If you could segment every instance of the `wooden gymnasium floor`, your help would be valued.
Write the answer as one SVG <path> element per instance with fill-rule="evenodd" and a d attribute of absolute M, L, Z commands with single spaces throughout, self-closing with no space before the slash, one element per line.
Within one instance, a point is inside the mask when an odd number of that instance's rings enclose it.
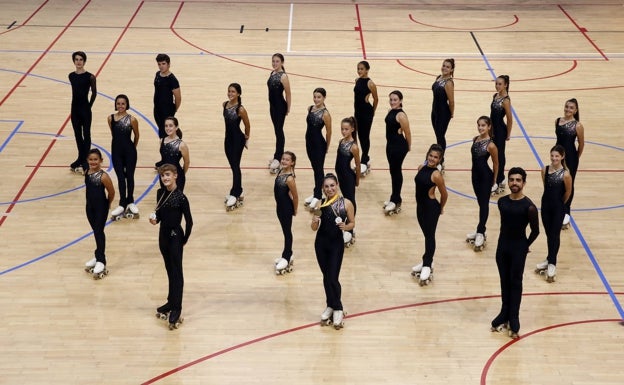
<path fill-rule="evenodd" d="M 624 61 L 624 6 L 616 0 L 518 1 L 414 1 L 249 1 L 245 2 L 101 0 L 1 0 L 0 51 L 0 165 L 3 172 L 0 205 L 0 384 L 215 384 L 622 384 L 624 282 L 622 211 L 624 144 L 621 129 Z M 318 318 L 325 306 L 321 278 L 314 255 L 310 216 L 301 205 L 294 221 L 295 272 L 275 277 L 272 262 L 281 250 L 282 236 L 274 211 L 273 178 L 265 168 L 274 144 L 265 86 L 273 52 L 283 52 L 293 91 L 292 110 L 286 121 L 287 148 L 298 154 L 297 181 L 301 201 L 311 193 L 312 177 L 304 146 L 305 114 L 315 87 L 325 87 L 334 125 L 333 146 L 339 141 L 339 121 L 352 113 L 352 90 L 358 61 L 367 58 L 381 97 L 372 135 L 372 172 L 358 187 L 357 244 L 346 251 L 341 277 L 344 304 L 350 315 L 342 331 L 319 327 Z M 576 183 L 572 228 L 563 232 L 557 283 L 547 284 L 532 268 L 545 257 L 546 241 L 543 231 L 527 259 L 519 341 L 489 331 L 489 322 L 499 309 L 499 283 L 493 255 L 500 220 L 492 198 L 488 248 L 478 254 L 465 245 L 464 234 L 475 228 L 477 209 L 470 182 L 469 140 L 476 134 L 476 117 L 488 113 L 495 75 L 510 74 L 514 118 L 513 137 L 507 146 L 508 166 L 519 165 L 530 170 L 525 193 L 539 204 L 542 189 L 538 172 L 554 142 L 554 119 L 562 114 L 565 99 L 578 98 L 587 141 Z M 91 257 L 94 244 L 84 213 L 83 180 L 67 169 L 76 152 L 68 117 L 71 94 L 66 75 L 74 69 L 70 53 L 76 49 L 88 52 L 87 70 L 97 74 L 99 95 L 93 110 L 93 144 L 109 151 L 110 139 L 105 117 L 113 111 L 113 96 L 127 93 L 141 128 L 136 194 L 144 218 L 111 224 L 106 228 L 109 277 L 96 282 L 83 272 L 83 263 Z M 166 276 L 157 245 L 157 230 L 146 219 L 155 202 L 153 163 L 158 159 L 158 143 L 151 114 L 155 57 L 161 51 L 169 54 L 184 97 L 178 116 L 193 160 L 186 188 L 196 225 L 185 251 L 184 325 L 171 332 L 153 314 L 166 296 Z M 451 198 L 438 226 L 435 280 L 429 287 L 419 287 L 408 274 L 423 252 L 423 239 L 415 218 L 413 176 L 434 136 L 429 121 L 432 82 L 446 56 L 456 58 L 456 113 L 449 129 L 446 178 Z M 224 154 L 221 107 L 229 82 L 240 82 L 252 125 L 252 138 L 243 158 L 244 208 L 226 213 L 222 202 L 232 179 Z M 382 215 L 381 204 L 389 195 L 383 119 L 387 110 L 387 93 L 400 88 L 413 133 L 413 147 L 404 164 L 403 213 L 392 218 Z M 332 149 L 325 164 L 331 169 L 335 154 Z"/>

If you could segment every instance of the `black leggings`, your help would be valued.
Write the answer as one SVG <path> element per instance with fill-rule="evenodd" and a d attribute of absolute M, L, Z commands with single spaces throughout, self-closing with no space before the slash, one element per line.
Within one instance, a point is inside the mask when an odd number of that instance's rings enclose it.
<path fill-rule="evenodd" d="M 153 112 L 154 116 L 158 129 L 158 134 L 161 139 L 166 137 L 167 135 L 164 127 L 166 118 L 175 116 L 176 111 L 175 104 L 171 103 L 173 104 L 162 106 L 154 106 L 154 110 Z"/>
<path fill-rule="evenodd" d="M 445 137 L 449 124 L 451 119 L 450 112 L 444 112 L 440 111 L 436 112 L 432 111 L 431 117 L 431 121 L 432 125 L 436 138 L 436 142 L 445 150 L 447 145 Z"/>
<path fill-rule="evenodd" d="M 566 165 L 569 169 L 572 180 L 572 185 L 571 192 L 570 196 L 568 200 L 565 204 L 565 214 L 570 215 L 571 205 L 574 195 L 575 190 L 574 185 L 579 163 L 578 156 L 570 156 L 566 155 Z"/>
<path fill-rule="evenodd" d="M 560 235 L 562 227 L 562 223 L 565 213 L 565 205 L 561 202 L 554 204 L 544 204 L 544 201 L 541 206 L 541 215 L 544 228 L 546 234 L 548 251 L 547 258 L 548 263 L 555 265 L 557 264 L 557 257 L 560 246 Z"/>
<path fill-rule="evenodd" d="M 314 188 L 313 193 L 314 197 L 320 200 L 322 197 L 322 187 L 324 176 L 324 164 L 326 156 L 327 144 L 324 139 L 319 143 L 314 143 L 310 140 L 306 140 L 306 151 L 312 167 L 314 176 Z"/>
<path fill-rule="evenodd" d="M 243 191 L 242 186 L 242 175 L 240 165 L 245 143 L 245 135 L 240 131 L 234 134 L 228 135 L 225 137 L 224 146 L 226 156 L 232 172 L 233 178 L 232 187 L 230 191 L 230 195 L 239 198 Z"/>
<path fill-rule="evenodd" d="M 343 310 L 343 306 L 341 300 L 341 285 L 339 281 L 339 277 L 344 253 L 344 245 L 342 236 L 329 239 L 318 235 L 318 232 L 314 245 L 318 264 L 323 275 L 323 284 L 326 296 L 326 305 L 335 310 Z"/>
<path fill-rule="evenodd" d="M 397 146 L 386 146 L 386 155 L 388 160 L 391 178 L 392 190 L 390 200 L 399 206 L 402 202 L 401 193 L 403 181 L 402 166 L 404 160 L 407 154 L 407 142 Z"/>
<path fill-rule="evenodd" d="M 423 262 L 423 266 L 432 267 L 433 259 L 436 247 L 436 241 L 435 236 L 437 225 L 441 212 L 441 207 L 439 203 L 436 199 L 430 199 L 423 203 L 417 203 L 417 211 L 416 209 L 417 219 L 425 239 L 425 251 L 422 257 Z"/>
<path fill-rule="evenodd" d="M 281 257 L 290 262 L 293 252 L 292 251 L 293 240 L 292 229 L 293 215 L 292 211 L 288 210 L 281 210 L 277 209 L 277 214 L 282 230 L 284 237 L 284 246 L 283 251 Z"/>
<path fill-rule="evenodd" d="M 163 258 L 169 282 L 167 301 L 172 310 L 182 310 L 182 303 L 184 282 L 182 262 L 183 258 L 183 243 L 184 237 L 182 227 L 175 229 L 167 229 L 161 228 L 159 234 L 159 248 Z"/>
<path fill-rule="evenodd" d="M 496 260 L 500 279 L 502 304 L 500 313 L 492 322 L 492 326 L 497 326 L 508 322 L 512 331 L 517 333 L 520 329 L 519 314 L 523 288 L 523 275 L 528 249 L 527 240 L 499 240 L 496 255 Z"/>
<path fill-rule="evenodd" d="M 489 170 L 485 175 L 479 174 L 473 170 L 472 177 L 472 185 L 479 207 L 479 222 L 476 231 L 478 233 L 485 234 L 486 230 L 486 225 L 489 215 L 489 201 L 491 193 L 491 185 L 493 178 L 493 171 Z"/>
<path fill-rule="evenodd" d="M 270 114 L 271 120 L 273 124 L 276 138 L 276 145 L 275 152 L 273 156 L 274 159 L 281 160 L 281 157 L 284 151 L 285 143 L 284 125 L 287 112 L 287 107 L 286 103 L 280 103 L 270 104 Z"/>
<path fill-rule="evenodd" d="M 369 154 L 370 146 L 370 136 L 374 115 L 374 111 L 372 105 L 368 104 L 362 107 L 362 111 L 356 111 L 354 116 L 356 120 L 357 124 L 357 135 L 360 143 L 360 147 L 362 151 L 361 156 L 361 164 L 368 164 L 370 160 Z"/>
<path fill-rule="evenodd" d="M 71 123 L 73 128 L 78 154 L 78 159 L 71 165 L 75 167 L 82 166 L 86 173 L 88 169 L 87 156 L 91 146 L 91 133 L 92 113 L 90 107 L 86 107 L 79 110 L 72 110 L 71 115 Z"/>
<path fill-rule="evenodd" d="M 108 200 L 103 205 L 86 205 L 86 215 L 93 232 L 96 244 L 96 248 L 94 254 L 96 261 L 100 262 L 106 265 L 105 247 L 106 243 L 106 239 L 104 231 L 105 226 L 108 215 Z"/>
<path fill-rule="evenodd" d="M 119 195 L 120 196 L 119 205 L 125 207 L 129 204 L 134 202 L 133 194 L 135 185 L 134 177 L 137 161 L 137 152 L 134 145 L 130 145 L 125 148 L 113 148 L 112 155 L 113 166 L 118 179 Z"/>
<path fill-rule="evenodd" d="M 496 179 L 496 183 L 500 185 L 505 179 L 505 174 L 506 158 L 505 154 L 507 131 L 507 126 L 503 125 L 502 127 L 494 129 L 494 134 L 493 141 L 497 148 L 498 154 L 498 173 Z"/>

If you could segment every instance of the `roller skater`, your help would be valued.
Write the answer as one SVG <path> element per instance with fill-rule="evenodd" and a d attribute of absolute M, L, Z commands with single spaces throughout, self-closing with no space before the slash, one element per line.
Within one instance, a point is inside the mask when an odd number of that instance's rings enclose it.
<path fill-rule="evenodd" d="M 321 206 L 319 215 L 314 215 L 310 225 L 312 230 L 317 232 L 314 245 L 317 261 L 323 276 L 323 283 L 327 308 L 321 316 L 321 322 L 328 325 L 329 313 L 332 313 L 332 322 L 337 330 L 342 328 L 344 315 L 341 297 L 342 290 L 339 278 L 345 248 L 344 243 L 343 233 L 352 230 L 355 226 L 355 218 L 352 202 L 338 194 L 338 178 L 332 174 L 326 174 L 323 183 L 323 189 L 326 199 Z"/>
<path fill-rule="evenodd" d="M 171 330 L 178 329 L 183 322 L 184 320 L 181 316 L 181 311 L 176 309 L 172 309 L 169 314 L 169 330 Z"/>
<path fill-rule="evenodd" d="M 171 305 L 167 303 L 157 308 L 156 313 L 156 317 L 162 320 L 168 320 L 169 318 L 169 314 L 171 311 Z"/>
<path fill-rule="evenodd" d="M 267 81 L 268 95 L 270 110 L 270 115 L 274 130 L 276 141 L 276 145 L 272 160 L 268 164 L 269 170 L 271 174 L 278 174 L 285 145 L 284 125 L 285 119 L 289 112 L 291 104 L 291 94 L 289 78 L 285 71 L 284 64 L 284 56 L 279 53 L 275 53 L 272 57 L 272 70 Z"/>
<path fill-rule="evenodd" d="M 440 215 L 443 215 L 443 210 L 448 198 L 448 194 L 445 185 L 444 179 L 437 167 L 443 157 L 443 150 L 441 146 L 437 144 L 432 144 L 427 153 L 427 165 L 419 165 L 419 169 L 414 179 L 415 183 L 416 213 L 418 222 L 425 239 L 425 250 L 422 257 L 422 263 L 414 267 L 412 272 L 419 273 L 419 286 L 428 285 L 432 279 L 433 256 L 434 257 L 436 246 L 435 234 Z M 436 187 L 440 195 L 440 201 L 437 200 L 435 193 Z"/>
<path fill-rule="evenodd" d="M 509 334 L 511 338 L 519 338 L 518 334 L 520 328 L 519 313 L 522 295 L 522 282 L 526 258 L 530 246 L 539 235 L 539 225 L 538 210 L 531 200 L 522 193 L 526 182 L 526 172 L 522 168 L 514 167 L 509 170 L 507 177 L 511 193 L 500 198 L 497 203 L 501 218 L 500 233 L 496 253 L 496 262 L 499 274 L 501 291 L 501 308 L 499 314 L 491 321 L 491 327 L 496 329 L 503 324 L 508 324 Z M 530 233 L 527 238 L 526 231 L 527 226 L 530 226 Z"/>
<path fill-rule="evenodd" d="M 402 201 L 401 193 L 403 182 L 402 165 L 405 158 L 411 147 L 411 132 L 408 118 L 402 108 L 403 95 L 400 91 L 396 90 L 389 93 L 389 103 L 391 108 L 388 113 L 385 119 L 386 127 L 386 155 L 389 165 L 391 180 L 391 195 L 389 201 L 384 204 L 384 212 L 388 215 L 392 215 L 399 212 Z"/>
<path fill-rule="evenodd" d="M 182 139 L 183 134 L 179 126 L 179 122 L 177 118 L 171 116 L 164 119 L 164 124 L 166 137 L 161 139 L 160 149 L 161 161 L 157 162 L 161 165 L 170 164 L 176 166 L 177 172 L 176 187 L 180 192 L 184 191 L 186 179 L 186 175 L 190 166 L 190 158 L 189 147 Z M 161 179 L 160 184 L 161 189 L 165 188 Z M 183 165 L 179 164 L 182 160 Z"/>
<path fill-rule="evenodd" d="M 121 220 L 124 216 L 124 214 L 125 210 L 123 206 L 119 206 L 117 207 L 111 211 L 111 220 L 116 221 L 117 221 Z"/>
<path fill-rule="evenodd" d="M 455 62 L 453 58 L 444 59 L 441 69 L 441 73 L 436 79 L 432 85 L 432 92 L 433 96 L 431 114 L 431 122 L 436 138 L 436 143 L 441 146 L 442 150 L 445 151 L 447 145 L 445 136 L 450 122 L 454 115 L 454 110 L 455 106 L 454 99 L 454 81 L 453 79 L 455 66 Z M 438 170 L 440 173 L 444 173 L 444 158 L 441 158 Z"/>
<path fill-rule="evenodd" d="M 295 175 L 296 155 L 289 151 L 284 151 L 281 158 L 281 168 L 276 177 L 274 183 L 274 197 L 276 204 L 276 214 L 281 227 L 284 239 L 283 248 L 280 258 L 288 263 L 276 261 L 276 273 L 278 272 L 277 264 L 280 264 L 280 269 L 288 268 L 293 254 L 292 249 L 293 242 L 292 227 L 293 217 L 297 215 L 298 201 L 298 196 Z"/>
<path fill-rule="evenodd" d="M 313 92 L 313 99 L 314 105 L 309 106 L 306 120 L 307 126 L 305 135 L 306 151 L 309 160 L 313 171 L 314 183 L 313 194 L 305 200 L 304 205 L 312 212 L 316 209 L 322 198 L 322 186 L 324 174 L 324 163 L 330 146 L 332 129 L 332 121 L 331 116 L 324 103 L 326 96 L 326 90 L 322 88 L 316 88 Z M 325 127 L 325 136 L 323 136 L 323 127 Z"/>
<path fill-rule="evenodd" d="M 232 171 L 232 186 L 228 195 L 225 201 L 226 211 L 231 211 L 242 206 L 243 199 L 242 176 L 240 165 L 244 149 L 248 148 L 248 142 L 250 135 L 250 123 L 246 109 L 242 105 L 241 95 L 242 89 L 239 83 L 231 83 L 228 87 L 227 94 L 228 100 L 223 103 L 223 114 L 225 125 L 225 131 L 224 148 L 226 157 Z M 241 131 L 240 124 L 242 120 L 244 127 L 244 132 Z"/>
<path fill-rule="evenodd" d="M 153 108 L 154 120 L 158 127 L 158 134 L 161 139 L 166 137 L 165 120 L 166 118 L 175 116 L 181 105 L 181 89 L 179 81 L 176 77 L 170 70 L 170 58 L 167 54 L 159 53 L 155 59 L 159 70 L 155 73 L 154 84 Z M 156 164 L 156 168 L 166 163 L 161 161 Z"/>
<path fill-rule="evenodd" d="M 542 274 L 546 273 L 547 282 L 551 283 L 555 281 L 555 277 L 557 258 L 560 246 L 560 234 L 563 228 L 560 224 L 564 218 L 566 208 L 566 204 L 571 196 L 573 183 L 572 176 L 567 168 L 565 159 L 566 155 L 564 147 L 560 145 L 555 145 L 550 152 L 550 156 L 551 164 L 544 167 L 541 173 L 544 189 L 541 202 L 541 217 L 547 239 L 548 252 L 546 261 L 538 265 L 536 272 Z"/>
<path fill-rule="evenodd" d="M 387 216 L 393 216 L 391 215 L 397 214 L 401 212 L 401 204 L 397 204 L 391 201 L 386 201 L 383 208 L 384 212 Z"/>
<path fill-rule="evenodd" d="M 140 215 L 139 210 L 135 203 L 129 203 L 127 207 L 125 213 L 125 217 L 129 219 L 139 219 Z"/>
<path fill-rule="evenodd" d="M 370 159 L 369 155 L 370 145 L 370 135 L 375 112 L 379 102 L 376 84 L 368 77 L 370 65 L 367 61 L 362 61 L 357 64 L 357 71 L 358 77 L 355 81 L 354 92 L 354 115 L 358 129 L 358 134 L 362 152 L 361 157 L 360 174 L 364 176 L 368 175 L 370 171 Z"/>
<path fill-rule="evenodd" d="M 328 326 L 332 325 L 333 321 L 332 317 L 333 317 L 334 310 L 330 307 L 327 307 L 323 312 L 321 315 L 321 326 Z"/>
<path fill-rule="evenodd" d="M 360 160 L 357 130 L 357 123 L 354 117 L 348 117 L 341 120 L 341 133 L 343 137 L 339 142 L 335 164 L 335 170 L 338 181 L 343 197 L 347 199 L 353 204 L 354 216 L 357 215 L 356 192 L 356 187 L 359 186 L 360 176 Z M 353 160 L 355 163 L 355 172 L 350 166 Z M 349 241 L 353 239 L 353 229 L 349 231 L 351 237 Z"/>
<path fill-rule="evenodd" d="M 105 171 L 101 169 L 102 157 L 100 150 L 96 149 L 91 149 L 88 153 L 87 160 L 89 167 L 89 171 L 85 173 L 86 207 L 86 215 L 93 233 L 95 239 L 96 247 L 94 254 L 95 258 L 88 261 L 85 265 L 85 270 L 89 273 L 93 274 L 93 278 L 98 279 L 103 278 L 108 272 L 106 269 L 106 258 L 105 253 L 106 239 L 104 231 L 109 209 L 112 202 L 115 196 L 115 191 L 110 177 Z"/>
<path fill-rule="evenodd" d="M 88 153 L 91 147 L 92 107 L 97 96 L 96 77 L 84 68 L 87 58 L 86 52 L 81 51 L 72 52 L 72 59 L 76 69 L 68 75 L 72 90 L 71 113 L 71 121 L 78 153 L 76 160 L 70 164 L 70 168 L 74 173 L 82 175 L 86 174 L 89 170 L 89 166 L 87 160 Z M 91 92 L 90 98 L 89 91 Z"/>
<path fill-rule="evenodd" d="M 496 190 L 492 190 L 493 195 L 502 195 L 505 191 L 505 177 L 504 173 L 506 164 L 506 142 L 510 140 L 513 122 L 512 115 L 512 109 L 509 94 L 509 88 L 510 78 L 506 75 L 497 76 L 495 83 L 495 87 L 497 92 L 493 95 L 490 107 L 490 117 L 492 125 L 492 132 L 493 140 L 498 152 L 498 171 L 495 175 L 495 183 L 498 185 Z"/>
<path fill-rule="evenodd" d="M 275 266 L 275 271 L 276 275 L 284 275 L 288 273 L 292 272 L 293 268 L 294 260 L 293 262 L 293 257 L 291 254 L 290 260 L 286 260 L 285 258 L 281 258 L 281 257 L 276 261 Z"/>
<path fill-rule="evenodd" d="M 107 274 L 108 276 L 108 270 L 107 270 L 105 265 L 101 262 L 97 261 L 94 267 L 92 272 L 93 276 L 94 279 L 98 280 L 99 279 L 103 279 Z"/>
<path fill-rule="evenodd" d="M 176 180 L 178 176 L 178 170 L 176 166 L 171 164 L 163 164 L 159 169 L 160 180 L 165 187 L 158 190 L 156 196 L 156 206 L 148 221 L 153 225 L 160 224 L 158 241 L 168 279 L 168 287 L 167 304 L 157 309 L 157 313 L 165 314 L 169 310 L 169 329 L 176 329 L 183 320 L 180 316 L 182 309 L 184 282 L 183 266 L 182 264 L 184 247 L 187 243 L 192 231 L 193 222 L 188 199 L 177 187 Z M 185 229 L 181 228 L 183 218 L 185 223 Z"/>

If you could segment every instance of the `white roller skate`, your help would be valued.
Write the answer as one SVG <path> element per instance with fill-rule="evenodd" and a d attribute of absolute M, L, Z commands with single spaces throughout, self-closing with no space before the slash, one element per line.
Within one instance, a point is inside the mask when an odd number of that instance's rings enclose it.
<path fill-rule="evenodd" d="M 309 205 L 308 204 L 308 209 L 313 213 L 317 210 L 320 202 L 320 200 L 314 197 L 313 197 Z"/>
<path fill-rule="evenodd" d="M 304 205 L 305 207 L 309 207 L 311 203 L 314 198 L 314 195 L 312 195 L 308 197 L 304 200 Z"/>
<path fill-rule="evenodd" d="M 547 260 L 544 260 L 536 265 L 535 273 L 542 275 L 544 275 L 545 274 L 549 264 Z"/>
<path fill-rule="evenodd" d="M 348 231 L 343 231 L 343 235 L 344 247 L 347 248 L 351 247 L 355 242 L 355 238 L 354 234 Z"/>
<path fill-rule="evenodd" d="M 332 316 L 334 312 L 334 311 L 331 307 L 327 307 L 322 313 L 320 322 L 321 326 L 328 326 L 332 324 L 333 323 Z"/>
<path fill-rule="evenodd" d="M 103 279 L 107 274 L 108 276 L 108 271 L 103 263 L 99 262 L 96 262 L 92 272 L 94 280 L 95 279 Z"/>
<path fill-rule="evenodd" d="M 171 330 L 178 329 L 183 322 L 184 320 L 181 316 L 181 311 L 179 310 L 172 310 L 169 314 L 169 330 Z"/>
<path fill-rule="evenodd" d="M 370 166 L 370 162 L 365 164 L 363 163 L 360 164 L 360 175 L 364 177 L 368 175 L 369 174 L 371 169 Z"/>
<path fill-rule="evenodd" d="M 569 229 L 570 223 L 570 216 L 569 214 L 565 214 L 562 224 L 562 230 L 566 230 Z"/>
<path fill-rule="evenodd" d="M 156 317 L 162 320 L 168 320 L 169 316 L 169 314 L 171 311 L 171 305 L 167 303 L 157 308 L 156 313 Z"/>
<path fill-rule="evenodd" d="M 556 265 L 552 264 L 548 264 L 546 275 L 547 275 L 546 280 L 548 283 L 552 283 L 555 282 L 556 272 Z"/>
<path fill-rule="evenodd" d="M 92 274 L 97 261 L 96 258 L 93 258 L 91 259 L 85 263 L 85 272 Z"/>
<path fill-rule="evenodd" d="M 500 184 L 496 184 L 496 182 L 492 187 L 491 192 L 491 196 L 504 194 L 505 190 L 505 180 L 503 180 Z"/>
<path fill-rule="evenodd" d="M 333 325 L 336 330 L 338 330 L 344 327 L 344 312 L 341 310 L 337 310 L 333 311 Z"/>
<path fill-rule="evenodd" d="M 116 221 L 117 221 L 121 220 L 124 216 L 125 209 L 121 206 L 119 206 L 117 207 L 111 211 L 111 220 Z"/>
<path fill-rule="evenodd" d="M 476 236 L 476 232 L 474 233 L 470 233 L 466 234 L 466 243 L 469 243 L 470 245 L 474 245 L 475 240 Z"/>
<path fill-rule="evenodd" d="M 485 234 L 477 233 L 476 234 L 474 241 L 474 251 L 482 251 L 485 247 L 485 243 L 487 239 Z"/>
<path fill-rule="evenodd" d="M 436 166 L 436 167 L 438 171 L 442 174 L 446 173 L 445 172 L 445 168 L 444 164 L 441 163 Z"/>
<path fill-rule="evenodd" d="M 420 286 L 424 286 L 429 285 L 429 284 L 433 279 L 432 269 L 431 268 L 427 266 L 423 266 L 419 276 L 419 284 Z"/>
<path fill-rule="evenodd" d="M 135 203 L 129 203 L 125 212 L 125 217 L 129 219 L 139 219 L 140 215 L 139 210 Z"/>
<path fill-rule="evenodd" d="M 496 326 L 491 326 L 490 331 L 493 332 L 497 332 L 502 333 L 506 332 L 509 328 L 509 324 L 507 323 L 503 323 Z"/>
<path fill-rule="evenodd" d="M 275 274 L 278 275 L 284 275 L 284 274 L 292 272 L 293 268 L 294 260 L 293 262 L 293 258 L 292 255 L 290 261 L 289 261 L 284 258 L 280 258 L 276 260 L 275 267 Z"/>
<path fill-rule="evenodd" d="M 232 211 L 239 207 L 243 206 L 243 200 L 244 198 L 242 194 L 238 198 L 231 195 L 227 197 L 229 198 L 225 201 L 225 205 L 226 211 Z"/>
<path fill-rule="evenodd" d="M 271 174 L 276 174 L 279 172 L 280 166 L 280 161 L 276 159 L 273 159 L 270 163 L 269 161 L 268 167 Z"/>
<path fill-rule="evenodd" d="M 422 261 L 421 263 L 412 267 L 411 275 L 414 279 L 418 279 L 420 284 L 422 280 L 423 271 L 424 269 Z M 429 280 L 433 279 L 432 278 L 433 267 L 433 263 L 431 268 L 427 267 L 428 271 L 427 275 L 425 278 Z"/>
<path fill-rule="evenodd" d="M 391 201 L 386 201 L 384 207 L 384 213 L 389 216 L 400 213 L 401 209 L 401 205 L 399 203 L 398 205 Z"/>

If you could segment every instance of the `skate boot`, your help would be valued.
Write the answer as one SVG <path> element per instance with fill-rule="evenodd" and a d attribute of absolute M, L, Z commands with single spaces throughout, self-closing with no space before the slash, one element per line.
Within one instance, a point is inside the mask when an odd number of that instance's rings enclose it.
<path fill-rule="evenodd" d="M 425 266 L 423 266 L 419 277 L 419 284 L 420 286 L 424 286 L 429 285 L 429 284 L 433 279 L 432 271 L 431 267 Z"/>
<path fill-rule="evenodd" d="M 513 339 L 519 339 L 520 337 L 518 331 L 515 331 L 509 330 L 509 337 Z"/>
<path fill-rule="evenodd" d="M 96 258 L 93 258 L 91 259 L 85 263 L 85 272 L 92 274 L 97 261 L 96 262 Z"/>
<path fill-rule="evenodd" d="M 493 325 L 491 326 L 490 331 L 493 332 L 498 332 L 502 333 L 506 332 L 509 328 L 509 324 L 507 323 L 500 323 L 502 324 Z"/>
<path fill-rule="evenodd" d="M 168 320 L 169 316 L 169 314 L 171 311 L 171 306 L 167 301 L 167 303 L 161 306 L 156 309 L 156 317 L 162 320 Z"/>
<path fill-rule="evenodd" d="M 391 201 L 389 201 L 385 204 L 384 209 L 384 211 L 386 215 L 391 216 L 395 214 L 398 214 L 401 210 L 401 205 L 395 203 Z"/>
<path fill-rule="evenodd" d="M 103 279 L 108 273 L 108 271 L 103 263 L 99 262 L 96 262 L 95 266 L 94 266 L 92 274 L 93 274 L 93 278 L 97 280 L 99 279 Z"/>
<path fill-rule="evenodd" d="M 129 203 L 125 212 L 125 217 L 129 219 L 139 219 L 140 215 L 139 214 L 139 210 L 135 203 Z"/>
<path fill-rule="evenodd" d="M 242 206 L 242 200 L 231 195 L 230 195 L 226 201 L 225 203 L 226 211 L 232 211 L 241 206 Z"/>
<path fill-rule="evenodd" d="M 562 230 L 567 230 L 569 228 L 570 224 L 570 216 L 569 214 L 565 214 L 562 224 Z"/>
<path fill-rule="evenodd" d="M 547 260 L 544 260 L 544 261 L 537 264 L 536 266 L 535 273 L 542 275 L 545 274 L 546 271 L 549 265 Z"/>
<path fill-rule="evenodd" d="M 119 206 L 117 207 L 111 211 L 111 220 L 116 221 L 118 221 L 122 219 L 124 215 L 125 209 L 121 206 Z"/>
<path fill-rule="evenodd" d="M 269 163 L 268 167 L 271 174 L 276 174 L 279 172 L 280 166 L 280 161 L 276 159 L 274 159 Z"/>
<path fill-rule="evenodd" d="M 360 175 L 363 176 L 367 176 L 370 172 L 370 162 L 366 163 L 367 164 L 361 163 L 360 166 Z"/>
<path fill-rule="evenodd" d="M 347 231 L 343 231 L 343 235 L 344 247 L 347 248 L 351 247 L 355 242 L 355 235 L 351 232 Z"/>
<path fill-rule="evenodd" d="M 446 173 L 445 172 L 445 169 L 444 164 L 441 163 L 436 166 L 436 167 L 438 171 L 442 174 Z"/>
<path fill-rule="evenodd" d="M 412 267 L 411 276 L 415 278 L 419 278 L 423 267 L 423 263 L 422 262 Z"/>
<path fill-rule="evenodd" d="M 313 197 L 308 206 L 308 209 L 313 213 L 317 210 L 320 202 L 320 200 L 314 197 Z"/>
<path fill-rule="evenodd" d="M 552 283 L 555 282 L 556 272 L 556 265 L 552 264 L 548 264 L 547 271 L 547 277 L 546 279 L 548 283 Z"/>
<path fill-rule="evenodd" d="M 278 275 L 284 275 L 284 274 L 292 272 L 293 268 L 293 258 L 292 255 L 290 261 L 289 261 L 284 258 L 280 258 L 278 259 L 275 265 L 275 274 Z"/>
<path fill-rule="evenodd" d="M 484 250 L 486 238 L 487 239 L 485 235 L 480 233 L 477 233 L 475 237 L 474 244 L 474 250 L 477 251 L 481 251 Z"/>
<path fill-rule="evenodd" d="M 500 184 L 496 184 L 496 182 L 492 187 L 492 195 L 499 195 L 504 194 L 506 185 L 504 179 Z"/>
<path fill-rule="evenodd" d="M 466 242 L 470 244 L 470 245 L 474 245 L 476 236 L 476 233 L 470 233 L 466 234 Z"/>
<path fill-rule="evenodd" d="M 335 310 L 333 313 L 333 325 L 336 330 L 338 330 L 344 327 L 344 320 L 343 322 L 344 316 L 344 312 L 341 310 Z"/>
<path fill-rule="evenodd" d="M 169 329 L 171 330 L 178 329 L 181 324 L 182 324 L 184 320 L 181 316 L 181 311 L 179 310 L 171 310 L 169 314 Z"/>
<path fill-rule="evenodd" d="M 334 311 L 331 307 L 327 307 L 323 312 L 321 315 L 321 326 L 328 326 L 332 324 L 333 320 L 332 321 L 332 316 Z"/>
<path fill-rule="evenodd" d="M 311 203 L 314 198 L 314 195 L 312 195 L 308 197 L 304 200 L 304 205 L 305 207 L 309 207 Z"/>

